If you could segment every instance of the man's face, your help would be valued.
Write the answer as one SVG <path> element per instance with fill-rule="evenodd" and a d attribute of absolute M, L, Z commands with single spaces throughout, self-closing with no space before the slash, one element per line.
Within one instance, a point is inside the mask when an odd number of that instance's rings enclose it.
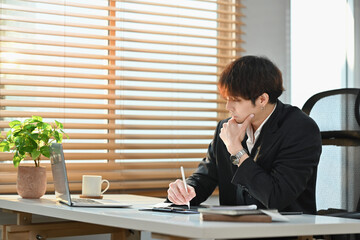
<path fill-rule="evenodd" d="M 251 101 L 252 100 L 246 100 L 240 97 L 228 97 L 227 100 L 226 109 L 230 112 L 232 117 L 234 118 L 237 123 L 241 124 L 250 114 L 254 114 L 255 119 L 260 107 L 256 107 Z"/>

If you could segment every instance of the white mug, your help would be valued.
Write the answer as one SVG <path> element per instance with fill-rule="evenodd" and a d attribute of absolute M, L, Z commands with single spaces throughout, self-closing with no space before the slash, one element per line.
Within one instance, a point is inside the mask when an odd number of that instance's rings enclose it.
<path fill-rule="evenodd" d="M 83 175 L 82 182 L 82 194 L 83 196 L 94 197 L 99 197 L 109 189 L 110 185 L 109 181 L 105 179 L 102 179 L 102 176 L 94 175 Z M 107 184 L 106 188 L 102 191 L 101 192 L 102 183 L 104 182 L 108 183 Z"/>

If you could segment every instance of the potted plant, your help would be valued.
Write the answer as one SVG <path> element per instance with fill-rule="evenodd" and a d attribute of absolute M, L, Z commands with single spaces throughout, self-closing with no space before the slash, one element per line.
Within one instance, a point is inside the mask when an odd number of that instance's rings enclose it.
<path fill-rule="evenodd" d="M 44 122 L 41 116 L 32 116 L 32 118 L 26 119 L 22 122 L 18 120 L 15 120 L 9 123 L 10 130 L 7 132 L 6 137 L 0 136 L 2 139 L 0 143 L 0 152 L 13 152 L 13 163 L 15 167 L 18 167 L 17 184 L 17 191 L 20 196 L 24 198 L 39 198 L 45 194 L 47 181 L 46 180 L 46 168 L 40 166 L 40 159 L 43 157 L 50 158 L 50 147 L 52 142 L 56 141 L 57 143 L 61 143 L 64 135 L 63 124 L 55 120 L 55 124 L 52 125 Z M 19 166 L 20 162 L 29 156 L 33 160 L 35 165 L 34 167 L 28 166 Z"/>

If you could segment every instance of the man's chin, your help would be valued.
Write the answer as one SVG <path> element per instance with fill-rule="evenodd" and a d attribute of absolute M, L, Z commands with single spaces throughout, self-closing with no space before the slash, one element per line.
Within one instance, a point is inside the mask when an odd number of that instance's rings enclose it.
<path fill-rule="evenodd" d="M 244 121 L 236 117 L 233 117 L 233 119 L 237 122 L 235 123 L 242 124 Z"/>

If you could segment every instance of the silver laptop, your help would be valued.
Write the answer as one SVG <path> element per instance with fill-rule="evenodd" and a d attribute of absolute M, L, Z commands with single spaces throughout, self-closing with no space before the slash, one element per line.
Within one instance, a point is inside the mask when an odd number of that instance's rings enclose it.
<path fill-rule="evenodd" d="M 58 201 L 67 205 L 74 207 L 128 207 L 132 205 L 130 204 L 124 203 L 117 201 L 109 199 L 98 199 L 76 198 L 71 198 L 65 162 L 62 144 L 56 143 L 51 144 L 51 156 L 50 156 L 53 179 L 55 190 L 55 194 Z"/>

